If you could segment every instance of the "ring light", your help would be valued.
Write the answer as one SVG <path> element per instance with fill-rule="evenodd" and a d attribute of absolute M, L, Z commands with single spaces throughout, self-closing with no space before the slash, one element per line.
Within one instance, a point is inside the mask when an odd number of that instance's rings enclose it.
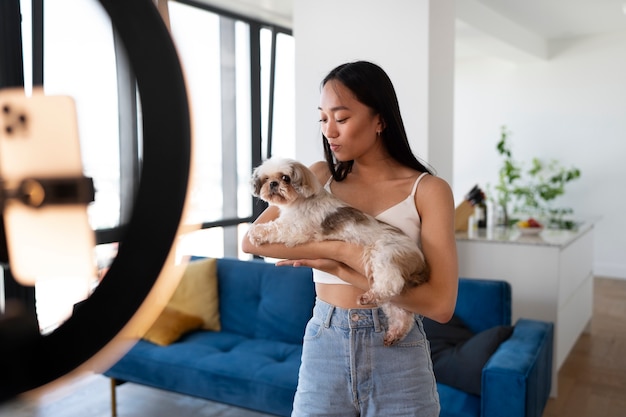
<path fill-rule="evenodd" d="M 74 370 L 96 354 L 117 335 L 138 309 L 152 288 L 167 258 L 177 233 L 183 211 L 189 174 L 191 145 L 190 117 L 183 75 L 173 42 L 165 25 L 151 0 L 100 0 L 126 48 L 132 68 L 136 76 L 143 115 L 143 156 L 140 182 L 131 217 L 119 246 L 118 253 L 105 277 L 93 293 L 71 317 L 50 334 L 39 336 L 21 345 L 11 345 L 11 340 L 3 341 L 0 359 L 0 398 L 8 398 L 44 385 Z"/>

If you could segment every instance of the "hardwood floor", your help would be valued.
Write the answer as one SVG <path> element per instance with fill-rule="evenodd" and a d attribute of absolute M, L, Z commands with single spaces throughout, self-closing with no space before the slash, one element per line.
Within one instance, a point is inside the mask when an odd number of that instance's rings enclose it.
<path fill-rule="evenodd" d="M 559 376 L 559 390 L 558 397 L 549 401 L 542 417 L 626 417 L 626 280 L 596 278 L 594 284 L 594 312 L 589 333 L 582 334 L 561 369 Z M 110 400 L 108 379 L 99 375 L 89 375 L 33 399 L 20 398 L 0 405 L 0 417 L 110 417 Z M 118 388 L 118 417 L 124 417 L 270 417 L 268 415 L 132 384 L 124 384 Z"/>
<path fill-rule="evenodd" d="M 626 413 L 626 280 L 615 280 L 603 278 L 596 278 L 594 284 L 594 309 L 590 333 L 584 333 L 579 339 L 559 372 L 559 391 L 556 399 L 550 399 L 542 417 L 624 417 Z"/>

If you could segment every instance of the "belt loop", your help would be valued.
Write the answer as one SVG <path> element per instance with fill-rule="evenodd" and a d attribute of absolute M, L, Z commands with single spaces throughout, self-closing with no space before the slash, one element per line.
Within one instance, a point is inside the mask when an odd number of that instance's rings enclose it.
<path fill-rule="evenodd" d="M 335 307 L 334 305 L 330 305 L 328 311 L 327 310 L 327 315 L 325 319 L 324 326 L 327 328 L 329 328 L 331 323 L 332 316 L 334 312 Z"/>
<path fill-rule="evenodd" d="M 381 325 L 379 316 L 380 310 L 379 308 L 375 308 L 373 309 L 372 310 L 372 316 L 375 332 L 379 332 L 383 330 Z"/>

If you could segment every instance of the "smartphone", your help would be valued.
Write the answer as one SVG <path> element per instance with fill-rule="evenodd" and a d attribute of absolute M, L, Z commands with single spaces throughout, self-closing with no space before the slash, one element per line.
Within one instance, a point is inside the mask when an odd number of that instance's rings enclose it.
<path fill-rule="evenodd" d="M 71 96 L 45 95 L 41 88 L 33 88 L 32 94 L 27 96 L 22 88 L 8 88 L 0 90 L 0 178 L 6 195 L 8 190 L 16 190 L 24 180 L 32 179 L 83 178 L 83 172 L 75 104 Z M 89 278 L 96 277 L 95 234 L 89 223 L 86 203 L 47 204 L 40 207 L 34 207 L 16 198 L 6 198 L 3 212 L 10 270 L 20 284 L 33 286 L 39 278 Z"/>

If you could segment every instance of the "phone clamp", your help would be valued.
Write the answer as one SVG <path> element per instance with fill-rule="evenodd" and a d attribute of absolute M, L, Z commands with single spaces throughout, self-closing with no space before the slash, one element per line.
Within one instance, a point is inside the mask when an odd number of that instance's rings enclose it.
<path fill-rule="evenodd" d="M 37 178 L 30 178 L 22 180 L 16 189 L 10 190 L 0 189 L 0 205 L 4 207 L 4 202 L 8 199 L 15 199 L 32 208 L 39 208 L 48 205 L 62 205 L 89 204 L 95 200 L 95 190 L 92 177 L 81 177 Z"/>

